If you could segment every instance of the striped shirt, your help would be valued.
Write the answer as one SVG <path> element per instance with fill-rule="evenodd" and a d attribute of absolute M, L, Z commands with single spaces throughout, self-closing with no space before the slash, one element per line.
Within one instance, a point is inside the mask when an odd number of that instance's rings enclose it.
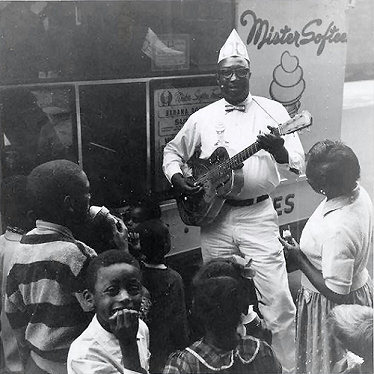
<path fill-rule="evenodd" d="M 90 259 L 97 254 L 94 250 L 82 243 L 75 240 L 70 231 L 65 227 L 42 221 L 37 221 L 36 228 L 24 235 L 16 250 L 11 269 L 7 278 L 5 309 L 11 325 L 16 332 L 19 343 L 23 349 L 23 354 L 27 356 L 30 351 L 31 365 L 39 368 L 48 373 L 63 374 L 67 372 L 66 365 L 68 350 L 72 341 L 81 334 L 90 321 L 92 314 L 83 311 L 78 295 L 83 291 L 85 283 L 84 278 L 84 271 Z"/>

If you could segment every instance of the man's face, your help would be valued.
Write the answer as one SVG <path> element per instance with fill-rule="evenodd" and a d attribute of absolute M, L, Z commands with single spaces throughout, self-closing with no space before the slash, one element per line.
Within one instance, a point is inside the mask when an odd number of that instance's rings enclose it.
<path fill-rule="evenodd" d="M 226 100 L 228 102 L 234 105 L 244 101 L 247 97 L 249 93 L 249 84 L 250 74 L 249 63 L 244 57 L 229 57 L 219 62 L 218 67 L 217 80 L 222 92 L 223 96 Z"/>
<path fill-rule="evenodd" d="M 140 272 L 138 268 L 129 264 L 124 263 L 120 263 L 100 268 L 98 272 L 93 296 L 93 300 L 96 310 L 98 320 L 103 327 L 110 332 L 109 323 L 109 318 L 119 311 L 125 309 L 136 311 L 140 310 L 142 295 L 142 286 L 140 278 Z"/>

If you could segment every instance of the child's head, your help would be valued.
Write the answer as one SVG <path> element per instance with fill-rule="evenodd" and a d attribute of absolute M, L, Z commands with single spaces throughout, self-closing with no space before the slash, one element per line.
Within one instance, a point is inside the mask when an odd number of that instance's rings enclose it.
<path fill-rule="evenodd" d="M 339 341 L 342 347 L 350 351 L 363 358 L 366 364 L 368 362 L 372 364 L 373 356 L 373 308 L 367 306 L 357 305 L 341 305 L 334 307 L 330 313 L 327 321 L 331 335 Z"/>
<path fill-rule="evenodd" d="M 95 307 L 98 320 L 103 327 L 109 331 L 109 318 L 114 315 L 117 311 L 124 309 L 139 311 L 142 297 L 142 292 L 141 275 L 138 262 L 135 258 L 128 253 L 120 250 L 113 249 L 104 252 L 100 254 L 91 261 L 87 269 L 86 280 L 87 289 L 85 292 L 85 297 L 88 303 Z"/>
<path fill-rule="evenodd" d="M 202 266 L 195 276 L 193 280 L 194 297 L 193 298 L 193 309 L 195 316 L 199 319 L 206 329 L 212 331 L 218 335 L 223 333 L 223 331 L 235 331 L 240 321 L 241 314 L 247 312 L 249 303 L 249 291 L 255 291 L 253 286 L 249 284 L 250 280 L 244 278 L 244 266 L 240 265 L 233 259 L 215 259 Z"/>
<path fill-rule="evenodd" d="M 201 267 L 194 278 L 193 284 L 196 288 L 195 284 L 201 280 L 225 276 L 234 278 L 238 283 L 242 297 L 241 300 L 242 313 L 246 314 L 248 310 L 248 306 L 252 304 L 257 311 L 258 303 L 255 286 L 252 278 L 246 278 L 248 272 L 253 272 L 237 262 L 234 258 L 218 258 L 212 260 Z"/>
<path fill-rule="evenodd" d="M 233 278 L 228 276 L 220 276 L 207 279 L 200 279 L 194 283 L 193 312 L 194 314 L 204 327 L 205 331 L 209 331 L 218 336 L 229 332 L 236 331 L 238 325 L 240 321 L 242 310 L 242 300 L 239 282 Z"/>
<path fill-rule="evenodd" d="M 33 169 L 28 178 L 27 187 L 33 212 L 36 219 L 42 219 L 56 223 L 65 224 L 73 223 L 84 220 L 87 216 L 90 202 L 89 183 L 87 176 L 79 165 L 67 160 L 53 160 L 40 165 Z"/>
<path fill-rule="evenodd" d="M 157 219 L 153 219 L 145 222 L 141 224 L 139 228 L 140 250 L 141 254 L 145 257 L 145 262 L 152 264 L 163 264 L 165 255 L 169 252 L 171 248 L 170 235 L 168 228 L 161 220 Z"/>
<path fill-rule="evenodd" d="M 161 218 L 161 209 L 159 203 L 151 196 L 145 196 L 132 204 L 130 211 L 129 218 L 126 222 L 126 224 L 131 231 L 137 231 L 140 224 L 148 220 L 157 219 Z"/>

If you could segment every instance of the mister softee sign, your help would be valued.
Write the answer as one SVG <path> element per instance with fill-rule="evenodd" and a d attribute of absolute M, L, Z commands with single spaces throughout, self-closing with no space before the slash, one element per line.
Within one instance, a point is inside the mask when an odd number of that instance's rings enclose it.
<path fill-rule="evenodd" d="M 299 30 L 294 30 L 286 24 L 280 30 L 270 24 L 269 20 L 259 18 L 253 10 L 245 10 L 240 17 L 240 24 L 243 26 L 250 26 L 247 38 L 245 43 L 256 45 L 257 49 L 261 49 L 264 45 L 293 45 L 298 48 L 301 46 L 311 43 L 318 45 L 316 53 L 318 56 L 322 54 L 327 43 L 347 43 L 347 36 L 345 32 L 341 32 L 332 20 L 327 26 L 322 19 L 313 19 L 309 21 Z"/>
<path fill-rule="evenodd" d="M 239 35 L 247 47 L 252 72 L 250 88 L 252 94 L 270 98 L 283 104 L 292 117 L 305 108 L 312 114 L 314 125 L 310 132 L 299 136 L 306 152 L 317 141 L 324 138 L 335 139 L 340 137 L 343 86 L 345 75 L 344 71 L 347 47 L 346 3 L 339 0 L 263 0 L 238 0 L 236 27 Z"/>

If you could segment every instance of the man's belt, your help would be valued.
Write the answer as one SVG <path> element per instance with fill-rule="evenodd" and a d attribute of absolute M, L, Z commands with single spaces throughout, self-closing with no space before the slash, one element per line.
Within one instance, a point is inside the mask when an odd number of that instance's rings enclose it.
<path fill-rule="evenodd" d="M 236 207 L 250 206 L 263 201 L 269 198 L 269 195 L 267 194 L 263 195 L 253 198 L 242 200 L 228 199 L 225 201 L 228 205 Z"/>

